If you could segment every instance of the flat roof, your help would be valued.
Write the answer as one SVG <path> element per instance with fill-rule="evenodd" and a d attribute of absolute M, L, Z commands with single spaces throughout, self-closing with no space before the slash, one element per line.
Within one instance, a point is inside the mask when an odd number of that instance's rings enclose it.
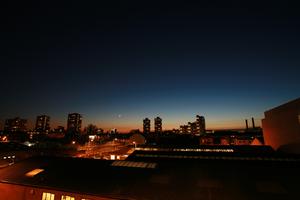
<path fill-rule="evenodd" d="M 287 109 L 294 108 L 294 106 L 297 106 L 299 109 L 300 103 L 300 98 L 296 98 L 298 99 L 295 99 L 280 105 L 270 109 L 266 111 L 265 110 L 265 115 L 267 115 L 272 112 L 276 112 L 275 113 L 279 112 L 279 113 L 283 110 Z"/>
<path fill-rule="evenodd" d="M 180 160 L 140 161 L 109 161 L 77 158 L 55 157 L 34 157 L 0 170 L 0 181 L 7 183 L 18 184 L 44 188 L 108 197 L 118 197 L 122 199 L 221 199 L 245 199 L 245 197 L 250 197 L 254 199 L 294 199 L 299 196 L 298 182 L 300 178 L 300 161 L 280 162 L 275 161 L 235 160 L 208 160 L 204 159 L 192 160 L 178 159 Z M 41 169 L 43 170 L 33 176 L 26 176 L 27 173 L 31 172 L 36 169 Z M 280 193 L 276 190 L 281 187 Z"/>

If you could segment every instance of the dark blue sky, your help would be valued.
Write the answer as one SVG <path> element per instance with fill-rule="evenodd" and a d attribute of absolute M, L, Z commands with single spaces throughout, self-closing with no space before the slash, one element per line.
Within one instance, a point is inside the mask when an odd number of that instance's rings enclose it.
<path fill-rule="evenodd" d="M 68 112 L 78 112 L 83 114 L 85 124 L 93 123 L 105 128 L 116 127 L 121 130 L 128 130 L 132 128 L 141 128 L 141 122 L 144 117 L 153 118 L 158 115 L 162 117 L 166 128 L 176 127 L 194 119 L 195 114 L 206 115 L 208 128 L 235 127 L 243 126 L 244 119 L 254 116 L 258 122 L 262 117 L 265 110 L 300 96 L 299 60 L 300 50 L 300 15 L 297 7 L 289 2 L 249 3 L 234 1 L 219 2 L 203 1 L 199 3 L 166 3 L 117 1 L 113 3 L 101 3 L 93 4 L 73 1 L 65 4 L 45 3 L 36 3 L 20 5 L 11 5 L 7 8 L 5 30 L 1 35 L 1 77 L 2 95 L 0 107 L 0 119 L 18 116 L 30 119 L 31 124 L 37 114 L 49 114 L 52 118 L 52 125 L 65 125 Z"/>

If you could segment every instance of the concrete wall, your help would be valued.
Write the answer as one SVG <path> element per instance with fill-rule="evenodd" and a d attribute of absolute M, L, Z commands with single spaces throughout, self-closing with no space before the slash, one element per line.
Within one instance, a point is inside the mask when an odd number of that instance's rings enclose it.
<path fill-rule="evenodd" d="M 295 100 L 277 107 L 265 112 L 265 119 L 262 120 L 263 133 L 266 146 L 267 145 L 271 145 L 276 151 L 280 147 L 284 145 L 298 144 L 298 142 L 300 146 L 300 123 L 299 119 L 300 111 L 300 98 Z"/>

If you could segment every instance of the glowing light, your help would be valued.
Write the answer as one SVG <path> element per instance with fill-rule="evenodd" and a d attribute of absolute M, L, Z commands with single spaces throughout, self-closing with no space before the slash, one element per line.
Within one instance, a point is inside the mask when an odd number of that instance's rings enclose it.
<path fill-rule="evenodd" d="M 187 152 L 217 152 L 228 153 L 232 153 L 235 151 L 232 149 L 188 149 L 190 148 L 184 149 L 176 149 L 160 148 L 136 148 L 136 150 L 147 151 L 161 151 L 168 152 L 172 151 Z"/>
<path fill-rule="evenodd" d="M 5 135 L 2 139 L 2 141 L 7 141 L 7 137 Z"/>
<path fill-rule="evenodd" d="M 50 193 L 45 193 L 44 191 L 42 198 L 42 200 L 54 200 L 55 196 L 54 194 Z"/>
<path fill-rule="evenodd" d="M 75 200 L 75 198 L 70 196 L 63 196 L 62 195 L 61 200 Z"/>
<path fill-rule="evenodd" d="M 110 159 L 113 160 L 117 159 L 116 158 L 116 156 L 114 155 L 110 155 Z"/>
<path fill-rule="evenodd" d="M 40 173 L 44 171 L 44 169 L 35 169 L 25 174 L 25 176 L 29 177 L 33 177 Z"/>

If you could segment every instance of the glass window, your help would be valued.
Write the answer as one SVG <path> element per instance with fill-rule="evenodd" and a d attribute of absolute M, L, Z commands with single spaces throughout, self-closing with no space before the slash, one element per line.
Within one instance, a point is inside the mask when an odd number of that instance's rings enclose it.
<path fill-rule="evenodd" d="M 75 200 L 75 197 L 65 196 L 63 195 L 61 198 L 61 200 Z"/>
<path fill-rule="evenodd" d="M 45 193 L 44 191 L 42 198 L 42 200 L 54 200 L 55 195 L 51 193 Z"/>

